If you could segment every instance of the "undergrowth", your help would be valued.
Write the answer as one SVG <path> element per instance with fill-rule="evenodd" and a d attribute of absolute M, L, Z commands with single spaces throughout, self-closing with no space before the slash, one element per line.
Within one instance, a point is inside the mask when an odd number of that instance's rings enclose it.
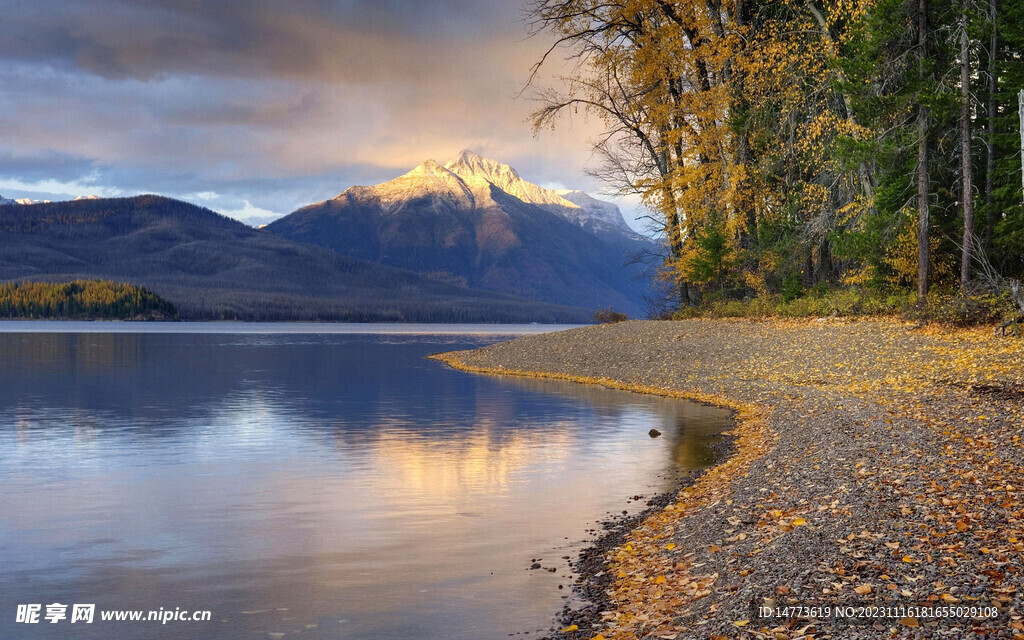
<path fill-rule="evenodd" d="M 930 291 L 927 305 L 917 305 L 915 293 L 907 291 L 846 288 L 848 289 L 810 291 L 799 297 L 780 295 L 764 295 L 744 300 L 711 300 L 697 306 L 680 308 L 673 315 L 673 320 L 700 317 L 723 318 L 735 317 L 752 318 L 807 318 L 830 317 L 885 316 L 963 326 L 992 324 L 1015 316 L 1014 306 L 1008 294 L 983 294 L 969 296 L 965 299 L 958 291 Z"/>

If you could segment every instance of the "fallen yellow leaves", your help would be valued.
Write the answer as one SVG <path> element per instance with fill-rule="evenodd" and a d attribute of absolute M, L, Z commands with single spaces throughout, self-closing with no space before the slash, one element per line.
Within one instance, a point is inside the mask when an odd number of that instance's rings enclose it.
<path fill-rule="evenodd" d="M 583 378 L 561 373 L 542 373 L 544 377 L 595 383 L 614 388 L 703 400 L 739 410 L 735 455 L 637 528 L 611 558 L 610 615 L 600 640 L 698 636 L 679 628 L 686 613 L 735 627 L 729 636 L 789 639 L 796 630 L 754 629 L 751 621 L 737 620 L 736 594 L 747 594 L 755 582 L 783 604 L 817 596 L 818 602 L 855 594 L 870 602 L 998 605 L 1004 611 L 1021 603 L 1015 588 L 1024 547 L 1024 493 L 1021 489 L 1024 411 L 1024 340 L 991 340 L 980 332 L 904 326 L 897 323 L 852 323 L 835 330 L 808 323 L 703 322 L 659 324 L 685 345 L 657 345 L 666 358 L 658 374 L 634 379 L 700 387 L 704 392 L 690 393 L 600 378 Z M 778 539 L 813 540 L 818 532 L 827 534 L 824 547 L 837 551 L 842 562 L 810 569 L 815 585 L 793 583 L 792 590 L 759 564 Z M 777 405 L 787 421 L 774 426 L 817 427 L 840 438 L 845 450 L 823 441 L 817 449 L 781 448 L 758 465 L 753 465 L 776 445 L 767 410 L 722 398 L 725 392 Z M 715 536 L 678 537 L 687 527 L 702 527 L 704 515 L 717 521 Z M 721 346 L 723 333 L 748 344 L 735 355 Z M 923 624 L 910 617 L 898 620 L 904 636 Z M 600 370 L 600 344 L 588 353 L 591 370 Z M 828 485 L 833 471 L 840 470 L 844 491 Z M 843 520 L 865 514 L 881 516 L 881 527 L 872 518 Z M 814 442 L 813 438 L 790 439 L 785 444 Z M 845 428 L 828 431 L 827 421 Z M 497 373 L 529 373 L 493 369 Z"/>

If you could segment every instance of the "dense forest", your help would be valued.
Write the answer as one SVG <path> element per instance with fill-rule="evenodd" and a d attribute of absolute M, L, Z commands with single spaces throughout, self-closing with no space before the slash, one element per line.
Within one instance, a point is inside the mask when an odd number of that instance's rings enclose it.
<path fill-rule="evenodd" d="M 0 283 L 0 318 L 47 319 L 128 319 L 165 320 L 177 318 L 175 306 L 146 289 L 121 282 L 98 280 L 76 280 L 64 283 L 30 282 L 29 281 Z"/>
<path fill-rule="evenodd" d="M 1017 91 L 1024 88 L 1024 3 L 977 0 L 534 0 L 529 7 L 537 32 L 553 32 L 558 40 L 534 71 L 561 52 L 579 65 L 561 90 L 537 89 L 543 106 L 534 114 L 539 130 L 581 110 L 600 116 L 608 130 L 594 146 L 601 163 L 594 173 L 626 194 L 641 196 L 667 243 L 663 272 L 671 297 L 681 306 L 733 300 L 793 300 L 843 292 L 875 293 L 917 309 L 955 304 L 961 314 L 1009 303 L 1012 280 L 1024 276 L 1024 221 Z"/>

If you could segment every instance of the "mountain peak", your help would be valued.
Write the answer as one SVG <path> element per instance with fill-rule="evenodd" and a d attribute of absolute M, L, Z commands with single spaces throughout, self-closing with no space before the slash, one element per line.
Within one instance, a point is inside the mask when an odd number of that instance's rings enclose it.
<path fill-rule="evenodd" d="M 334 199 L 341 200 L 347 197 L 364 197 L 371 196 L 379 198 L 389 212 L 399 209 L 408 201 L 418 198 L 437 198 L 465 206 L 472 206 L 473 194 L 462 178 L 433 159 L 428 159 L 418 165 L 410 171 L 389 181 L 371 187 L 359 186 L 350 187 Z"/>
<path fill-rule="evenodd" d="M 457 159 L 446 163 L 445 168 L 465 179 L 470 178 L 480 178 L 502 188 L 504 184 L 508 184 L 521 179 L 517 171 L 509 165 L 492 159 L 483 157 L 468 149 L 462 151 Z"/>
<path fill-rule="evenodd" d="M 575 204 L 585 211 L 590 222 L 613 227 L 625 231 L 632 232 L 622 215 L 618 207 L 613 203 L 598 199 L 580 190 L 560 190 L 556 192 L 563 198 Z M 584 224 L 585 220 L 579 223 Z"/>
<path fill-rule="evenodd" d="M 563 198 L 553 191 L 529 182 L 520 177 L 517 171 L 509 165 L 493 159 L 483 157 L 469 150 L 464 150 L 457 159 L 446 163 L 445 168 L 469 183 L 489 183 L 526 203 L 539 205 L 562 216 L 563 210 L 580 211 L 579 206 Z"/>
<path fill-rule="evenodd" d="M 410 173 L 425 174 L 436 174 L 446 172 L 445 168 L 439 163 L 432 159 L 428 159 L 415 167 Z"/>
<path fill-rule="evenodd" d="M 339 200 L 348 197 L 377 197 L 388 212 L 394 212 L 412 199 L 425 197 L 473 208 L 481 197 L 487 199 L 491 185 L 528 204 L 535 205 L 591 231 L 614 230 L 634 236 L 615 204 L 595 199 L 581 191 L 555 191 L 524 180 L 516 170 L 508 164 L 482 156 L 469 149 L 464 149 L 457 158 L 442 165 L 433 159 L 425 160 L 410 171 L 389 181 L 371 187 L 352 186 L 334 199 Z"/>

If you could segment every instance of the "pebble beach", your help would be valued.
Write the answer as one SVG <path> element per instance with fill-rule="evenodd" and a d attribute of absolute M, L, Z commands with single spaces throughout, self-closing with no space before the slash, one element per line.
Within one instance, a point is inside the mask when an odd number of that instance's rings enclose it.
<path fill-rule="evenodd" d="M 566 616 L 552 637 L 591 640 L 769 638 L 775 640 L 830 638 L 1024 638 L 1024 525 L 1024 447 L 1021 430 L 1024 425 L 1024 344 L 1019 338 L 995 336 L 990 328 L 965 329 L 918 325 L 891 320 L 848 320 L 831 318 L 811 321 L 743 320 L 631 321 L 526 337 L 472 351 L 437 356 L 454 367 L 482 374 L 548 377 L 707 402 L 732 408 L 737 415 L 729 458 L 648 511 L 627 534 L 601 550 L 601 567 L 582 568 L 579 589 L 592 595 L 593 606 Z"/>

